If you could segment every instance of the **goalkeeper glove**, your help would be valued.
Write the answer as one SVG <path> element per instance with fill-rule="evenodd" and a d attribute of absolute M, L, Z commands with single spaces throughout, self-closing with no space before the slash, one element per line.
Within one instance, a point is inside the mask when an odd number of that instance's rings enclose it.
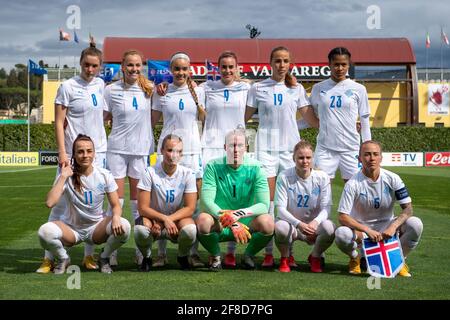
<path fill-rule="evenodd" d="M 253 213 L 247 211 L 246 209 L 241 209 L 233 211 L 227 210 L 223 214 L 219 216 L 219 220 L 221 224 L 224 228 L 230 226 L 241 218 L 248 216 L 249 216 Z"/>
<path fill-rule="evenodd" d="M 236 222 L 231 225 L 231 230 L 235 239 L 237 243 L 245 244 L 246 243 L 251 239 L 251 235 L 247 226 L 241 223 L 237 222 Z"/>

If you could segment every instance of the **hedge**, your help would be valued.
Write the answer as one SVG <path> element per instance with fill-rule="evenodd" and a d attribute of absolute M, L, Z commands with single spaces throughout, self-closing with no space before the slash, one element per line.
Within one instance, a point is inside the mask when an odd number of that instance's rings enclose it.
<path fill-rule="evenodd" d="M 381 142 L 383 146 L 384 151 L 399 152 L 445 151 L 450 150 L 450 128 L 401 127 L 395 128 L 372 128 L 372 138 Z M 27 125 L 0 125 L 0 151 L 27 151 Z M 56 150 L 56 141 L 54 135 L 54 128 L 52 124 L 32 124 L 30 128 L 31 143 L 30 148 L 31 151 L 47 150 Z M 318 129 L 307 129 L 300 132 L 302 139 L 308 140 L 315 146 Z M 161 129 L 161 125 L 157 125 L 154 132 L 156 141 L 159 137 Z M 254 128 L 255 126 L 250 124 L 248 128 Z M 108 134 L 111 128 L 106 127 Z"/>

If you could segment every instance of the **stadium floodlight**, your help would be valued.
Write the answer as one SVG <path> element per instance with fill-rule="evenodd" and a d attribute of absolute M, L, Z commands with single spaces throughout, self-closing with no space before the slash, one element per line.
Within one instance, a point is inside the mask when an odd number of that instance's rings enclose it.
<path fill-rule="evenodd" d="M 252 39 L 257 37 L 262 33 L 254 26 L 249 25 L 251 24 L 247 24 L 246 27 L 246 29 L 248 29 L 250 33 L 249 36 Z"/>

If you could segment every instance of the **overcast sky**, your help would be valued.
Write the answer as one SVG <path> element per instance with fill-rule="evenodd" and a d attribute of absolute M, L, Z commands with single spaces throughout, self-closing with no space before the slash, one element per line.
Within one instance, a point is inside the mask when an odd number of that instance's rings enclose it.
<path fill-rule="evenodd" d="M 93 34 L 100 48 L 104 38 L 109 36 L 124 37 L 187 37 L 210 38 L 248 38 L 248 30 L 244 27 L 248 24 L 256 26 L 261 32 L 260 38 L 340 38 L 375 37 L 406 37 L 412 43 L 419 67 L 425 67 L 425 37 L 428 29 L 431 40 L 431 47 L 429 51 L 429 67 L 440 67 L 440 50 L 441 46 L 440 29 L 442 25 L 446 33 L 450 35 L 450 1 L 436 0 L 399 0 L 381 1 L 369 0 L 229 0 L 223 1 L 207 0 L 134 0 L 130 1 L 116 0 L 101 1 L 87 0 L 52 1 L 48 0 L 31 1 L 13 0 L 0 0 L 0 66 L 8 70 L 17 63 L 26 63 L 28 58 L 38 61 L 43 60 L 50 65 L 55 65 L 61 55 L 61 63 L 73 66 L 83 48 L 87 47 L 89 31 Z M 80 7 L 80 28 L 77 32 L 80 42 L 60 42 L 58 29 L 61 27 L 73 35 L 73 31 L 68 30 L 67 22 L 72 16 L 65 11 L 72 5 Z M 366 11 L 371 4 L 377 6 L 380 10 L 379 20 L 380 28 L 369 29 L 366 22 L 374 15 Z M 444 67 L 450 67 L 450 46 L 443 45 Z"/>

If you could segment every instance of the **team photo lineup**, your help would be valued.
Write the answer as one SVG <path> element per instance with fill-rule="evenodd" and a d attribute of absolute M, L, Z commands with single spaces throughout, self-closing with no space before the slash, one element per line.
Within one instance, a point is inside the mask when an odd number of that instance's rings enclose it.
<path fill-rule="evenodd" d="M 293 61 L 288 47 L 274 47 L 267 59 L 272 71 L 271 76 L 258 82 L 242 78 L 239 72 L 239 58 L 233 51 L 223 51 L 216 60 L 220 79 L 197 84 L 190 75 L 190 57 L 184 52 L 175 52 L 169 59 L 174 82 L 155 84 L 143 75 L 145 56 L 132 48 L 122 53 L 120 80 L 106 84 L 98 75 L 103 62 L 102 52 L 92 43 L 80 55 L 81 74 L 65 81 L 59 86 L 55 100 L 55 134 L 59 162 L 54 182 L 44 202 L 51 210 L 47 220 L 37 231 L 43 259 L 36 273 L 65 274 L 72 261 L 67 249 L 83 243 L 84 257 L 81 263 L 85 270 L 96 270 L 110 275 L 119 264 L 121 248 L 127 241 L 133 243 L 135 265 L 140 272 L 151 272 L 166 267 L 169 260 L 175 259 L 182 270 L 257 269 L 274 270 L 283 274 L 298 269 L 294 244 L 297 240 L 311 249 L 307 257 L 308 272 L 320 273 L 333 268 L 334 263 L 327 255 L 327 250 L 335 245 L 346 258 L 348 273 L 354 275 L 366 273 L 384 277 L 410 277 L 415 273 L 406 260 L 419 244 L 424 226 L 421 219 L 413 214 L 412 198 L 401 176 L 381 167 L 384 146 L 372 139 L 369 121 L 370 107 L 366 87 L 348 78 L 353 54 L 345 47 L 330 48 L 328 58 L 330 78 L 314 84 L 309 95 L 299 81 L 289 73 Z M 380 273 L 369 257 L 371 244 L 396 247 L 397 256 L 392 257 L 392 270 Z M 336 211 L 332 210 L 332 185 L 340 178 L 345 184 Z M 249 135 L 246 127 L 256 116 L 258 120 L 254 152 L 249 152 Z M 317 145 L 301 139 L 301 128 L 318 128 Z M 122 209 L 127 201 L 132 220 L 124 219 Z M 156 142 L 154 129 L 160 121 L 163 126 Z M 168 255 L 168 244 L 176 246 L 176 257 Z M 156 152 L 156 163 L 151 165 L 150 155 Z M 255 257 L 261 253 L 264 257 L 260 266 Z M 237 254 L 237 247 L 244 245 L 243 254 Z M 110 135 L 106 134 L 105 125 L 111 125 Z"/>

